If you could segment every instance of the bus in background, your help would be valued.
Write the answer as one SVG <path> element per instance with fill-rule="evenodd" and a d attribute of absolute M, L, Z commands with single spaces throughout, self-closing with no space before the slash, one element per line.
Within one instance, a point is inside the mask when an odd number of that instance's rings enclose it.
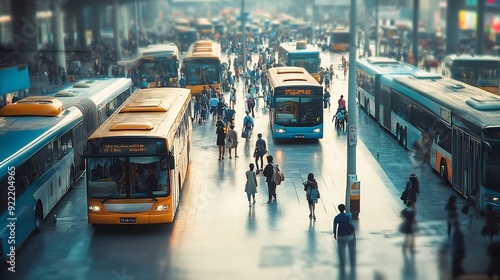
<path fill-rule="evenodd" d="M 192 94 L 201 94 L 204 86 L 207 90 L 212 85 L 219 93 L 221 89 L 221 48 L 220 44 L 206 40 L 199 40 L 191 45 L 183 60 L 183 71 L 186 82 L 186 88 L 190 89 Z"/>
<path fill-rule="evenodd" d="M 500 98 L 482 90 L 449 78 L 437 78 L 421 77 L 415 73 L 410 76 L 382 77 L 382 87 L 384 95 L 388 95 L 391 120 L 390 126 L 392 134 L 405 146 L 410 144 L 416 159 L 428 163 L 435 170 L 460 193 L 465 196 L 478 193 L 480 210 L 485 211 L 488 204 L 493 205 L 496 212 L 500 211 L 500 153 L 500 119 L 498 115 L 500 108 Z"/>
<path fill-rule="evenodd" d="M 295 43 L 290 42 L 280 43 L 278 51 L 278 66 L 293 66 L 305 68 L 319 83 L 320 79 L 320 66 L 321 60 L 320 55 L 320 51 L 310 45 L 307 45 L 307 41 L 299 41 Z"/>
<path fill-rule="evenodd" d="M 147 47 L 139 50 L 139 54 L 135 59 L 128 61 L 119 61 L 118 65 L 130 68 L 131 76 L 133 82 L 137 87 L 141 87 L 142 82 L 147 82 L 150 88 L 161 87 L 167 87 L 177 83 L 178 79 L 179 61 L 179 51 L 176 45 L 172 44 L 159 44 L 157 45 L 150 45 Z"/>
<path fill-rule="evenodd" d="M 357 96 L 360 106 L 364 108 L 365 112 L 380 122 L 384 122 L 383 108 L 382 99 L 385 97 L 381 95 L 380 84 L 380 78 L 384 75 L 410 75 L 418 70 L 418 68 L 411 65 L 398 62 L 397 60 L 385 57 L 370 57 L 356 60 L 357 90 Z"/>
<path fill-rule="evenodd" d="M 23 65 L 0 65 L 0 108 L 11 104 L 15 102 L 20 99 L 24 98 L 28 95 L 28 91 L 30 87 L 30 81 L 28 69 L 27 65 L 21 64 Z"/>
<path fill-rule="evenodd" d="M 184 27 L 189 28 L 190 26 L 190 22 L 186 18 L 182 18 L 180 17 L 176 19 L 174 25 L 176 27 Z"/>
<path fill-rule="evenodd" d="M 268 70 L 268 76 L 271 98 L 271 108 L 269 114 L 272 133 L 274 138 L 314 138 L 318 139 L 323 137 L 323 88 L 304 68 L 298 67 L 275 67 Z"/>
<path fill-rule="evenodd" d="M 330 41 L 331 51 L 336 52 L 345 52 L 349 50 L 350 33 L 349 30 L 343 29 L 336 29 L 331 32 L 330 37 Z"/>
<path fill-rule="evenodd" d="M 168 223 L 174 220 L 181 192 L 188 169 L 192 142 L 191 95 L 188 89 L 176 88 L 140 89 L 88 138 L 86 155 L 87 163 L 87 189 L 88 223 L 93 224 L 141 224 Z"/>
<path fill-rule="evenodd" d="M 209 20 L 205 18 L 198 18 L 195 23 L 195 27 L 199 33 L 200 38 L 203 39 L 212 39 L 212 38 L 214 34 L 214 27 L 213 23 Z"/>
<path fill-rule="evenodd" d="M 477 55 L 450 55 L 445 57 L 442 70 L 442 75 L 451 78 L 496 94 L 500 96 L 500 57 L 484 55 L 483 56 Z"/>
<path fill-rule="evenodd" d="M 77 153 L 77 147 L 85 145 L 83 118 L 81 111 L 75 107 L 63 109 L 63 104 L 53 97 L 41 96 L 31 96 L 0 109 L 0 164 L 0 259 L 7 261 L 12 246 L 16 252 L 33 231 L 40 232 L 43 220 L 73 184 L 72 174 L 76 164 L 75 159 L 81 157 Z M 15 245 L 8 237 L 13 235 L 8 226 L 15 220 Z"/>
<path fill-rule="evenodd" d="M 198 40 L 198 33 L 195 28 L 180 27 L 176 27 L 175 30 L 175 40 L 176 44 L 179 49 L 179 51 L 184 52 L 188 50 L 191 44 L 192 44 Z"/>

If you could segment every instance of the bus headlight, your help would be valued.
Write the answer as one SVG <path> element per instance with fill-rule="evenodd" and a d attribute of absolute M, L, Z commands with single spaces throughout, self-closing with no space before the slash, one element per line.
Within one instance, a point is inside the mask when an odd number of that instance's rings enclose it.
<path fill-rule="evenodd" d="M 313 133 L 320 133 L 321 131 L 321 129 L 319 128 L 317 128 L 313 130 Z"/>
<path fill-rule="evenodd" d="M 500 198 L 499 197 L 495 197 L 491 195 L 484 195 L 483 198 L 485 201 L 490 202 L 498 203 L 500 202 Z"/>
<path fill-rule="evenodd" d="M 287 132 L 283 129 L 279 128 L 274 130 L 276 131 L 274 132 L 279 133 L 283 133 Z"/>
<path fill-rule="evenodd" d="M 155 211 L 167 211 L 168 209 L 168 204 L 166 205 L 160 205 L 155 208 Z"/>
<path fill-rule="evenodd" d="M 88 211 L 91 212 L 98 212 L 102 211 L 101 207 L 92 205 L 89 205 L 88 207 Z"/>

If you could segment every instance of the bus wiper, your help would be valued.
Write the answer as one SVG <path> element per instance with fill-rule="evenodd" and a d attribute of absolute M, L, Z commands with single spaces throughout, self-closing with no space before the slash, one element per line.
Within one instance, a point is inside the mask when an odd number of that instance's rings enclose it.
<path fill-rule="evenodd" d="M 156 197 L 151 194 L 150 194 L 145 190 L 141 188 L 136 186 L 136 188 L 140 190 L 149 197 L 156 201 L 158 201 L 158 199 L 156 199 Z"/>
<path fill-rule="evenodd" d="M 117 193 L 118 193 L 119 196 L 120 192 L 119 190 L 116 190 L 113 192 L 104 199 L 101 203 L 104 204 L 104 202 L 105 202 L 111 198 L 111 197 Z"/>

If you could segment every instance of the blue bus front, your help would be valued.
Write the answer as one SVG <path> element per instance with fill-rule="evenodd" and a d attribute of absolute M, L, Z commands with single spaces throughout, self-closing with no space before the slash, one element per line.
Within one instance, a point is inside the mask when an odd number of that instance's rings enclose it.
<path fill-rule="evenodd" d="M 289 88 L 281 89 L 277 88 L 273 98 L 270 119 L 273 137 L 278 139 L 281 138 L 301 138 L 318 139 L 323 138 L 323 95 L 321 86 L 312 88 Z"/>

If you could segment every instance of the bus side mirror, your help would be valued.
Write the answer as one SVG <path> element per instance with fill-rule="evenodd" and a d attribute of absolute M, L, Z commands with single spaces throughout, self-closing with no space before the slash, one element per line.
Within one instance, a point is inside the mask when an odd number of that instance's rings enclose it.
<path fill-rule="evenodd" d="M 170 170 L 174 170 L 175 166 L 175 159 L 173 155 L 170 155 L 168 158 L 169 163 L 168 165 Z"/>
<path fill-rule="evenodd" d="M 493 153 L 492 147 L 491 147 L 490 143 L 486 142 L 482 142 L 484 143 L 483 149 L 485 153 L 486 151 L 490 157 Z"/>

